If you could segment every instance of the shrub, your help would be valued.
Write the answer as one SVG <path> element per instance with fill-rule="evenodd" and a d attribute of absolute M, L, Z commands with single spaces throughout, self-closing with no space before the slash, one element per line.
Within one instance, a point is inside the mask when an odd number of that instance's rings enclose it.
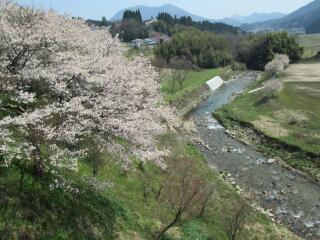
<path fill-rule="evenodd" d="M 195 29 L 190 28 L 175 34 L 171 42 L 162 44 L 155 48 L 155 52 L 156 56 L 164 58 L 168 61 L 174 57 L 183 57 L 187 59 L 196 65 L 202 68 L 209 68 L 230 65 L 233 61 L 233 57 L 231 53 L 230 46 L 228 42 L 223 35 L 220 35 L 209 32 L 202 32 Z"/>
<path fill-rule="evenodd" d="M 245 71 L 246 69 L 246 65 L 242 63 L 237 62 L 233 62 L 231 66 L 231 69 L 234 71 Z"/>
<path fill-rule="evenodd" d="M 261 36 L 255 37 L 251 36 L 241 42 L 239 52 L 239 61 L 246 63 L 247 67 L 258 70 L 263 70 L 265 66 L 268 62 L 272 61 L 277 54 L 286 54 L 292 62 L 298 61 L 301 57 L 303 52 L 303 48 L 298 44 L 293 36 L 291 36 L 286 32 L 281 32 L 277 33 L 269 33 Z"/>

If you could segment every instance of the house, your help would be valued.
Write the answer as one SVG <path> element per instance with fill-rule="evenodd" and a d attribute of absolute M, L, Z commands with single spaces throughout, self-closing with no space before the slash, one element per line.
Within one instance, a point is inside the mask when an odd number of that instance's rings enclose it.
<path fill-rule="evenodd" d="M 167 35 L 162 35 L 161 38 L 160 42 L 165 42 L 163 43 L 169 42 L 173 39 L 169 36 Z"/>
<path fill-rule="evenodd" d="M 132 41 L 132 47 L 136 48 L 140 48 L 141 46 L 144 42 L 144 40 L 140 39 L 136 39 Z"/>
<path fill-rule="evenodd" d="M 144 39 L 144 43 L 150 46 L 158 45 L 159 44 L 165 42 L 169 42 L 171 39 L 172 38 L 166 35 L 161 35 L 159 34 L 152 37 L 153 38 L 148 38 Z"/>
<path fill-rule="evenodd" d="M 170 37 L 166 35 L 162 35 L 158 34 L 150 38 L 142 39 L 138 39 L 132 40 L 131 44 L 133 48 L 140 48 L 143 46 L 141 45 L 146 45 L 150 47 L 152 47 L 159 44 L 164 42 L 168 42 L 171 41 L 171 37 Z"/>
<path fill-rule="evenodd" d="M 142 41 L 147 45 L 151 46 L 156 45 L 160 43 L 161 42 L 156 39 L 156 38 L 152 37 L 154 38 L 147 38 Z"/>

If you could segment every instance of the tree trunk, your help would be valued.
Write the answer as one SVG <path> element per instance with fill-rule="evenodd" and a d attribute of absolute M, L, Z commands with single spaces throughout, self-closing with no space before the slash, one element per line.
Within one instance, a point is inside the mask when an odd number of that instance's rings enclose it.
<path fill-rule="evenodd" d="M 93 175 L 95 178 L 98 174 L 98 171 L 97 166 L 93 166 Z"/>
<path fill-rule="evenodd" d="M 158 233 L 156 235 L 154 239 L 155 240 L 161 240 L 162 237 L 164 233 L 168 231 L 171 228 L 179 221 L 183 211 L 181 210 L 183 209 L 179 209 L 179 210 L 176 215 L 173 221 L 171 222 Z"/>
<path fill-rule="evenodd" d="M 175 80 L 172 80 L 172 88 L 171 91 L 173 95 L 174 92 L 175 84 Z"/>
<path fill-rule="evenodd" d="M 161 192 L 163 188 L 163 184 L 162 183 L 158 191 L 157 190 L 156 199 L 158 201 L 161 194 Z"/>
<path fill-rule="evenodd" d="M 139 161 L 139 169 L 143 172 L 145 172 L 144 163 L 141 161 Z"/>
<path fill-rule="evenodd" d="M 143 188 L 143 194 L 144 202 L 147 203 L 148 201 L 148 193 L 146 184 L 144 181 Z"/>
<path fill-rule="evenodd" d="M 22 192 L 23 188 L 23 185 L 25 173 L 22 171 L 20 173 L 19 188 L 19 192 Z"/>
<path fill-rule="evenodd" d="M 33 151 L 34 165 L 34 175 L 38 177 L 43 177 L 44 175 L 44 169 L 42 160 L 40 154 L 40 150 L 38 146 L 37 145 Z"/>

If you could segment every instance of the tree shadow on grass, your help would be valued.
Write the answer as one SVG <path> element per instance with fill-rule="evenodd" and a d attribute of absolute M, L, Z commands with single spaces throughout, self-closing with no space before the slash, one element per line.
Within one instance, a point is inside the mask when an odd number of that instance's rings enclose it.
<path fill-rule="evenodd" d="M 30 184 L 26 184 L 22 191 L 16 186 L 19 185 L 11 181 L 5 181 L 0 175 L 0 239 L 62 239 L 115 239 L 115 226 L 118 217 L 125 217 L 125 211 L 121 206 L 108 198 L 91 190 L 87 187 L 81 185 L 81 193 L 74 194 L 60 190 L 50 190 L 40 182 L 33 182 Z"/>
<path fill-rule="evenodd" d="M 256 101 L 254 105 L 257 107 L 267 104 L 269 101 L 276 99 L 276 97 L 268 96 L 264 96 L 262 97 L 257 101 Z"/>

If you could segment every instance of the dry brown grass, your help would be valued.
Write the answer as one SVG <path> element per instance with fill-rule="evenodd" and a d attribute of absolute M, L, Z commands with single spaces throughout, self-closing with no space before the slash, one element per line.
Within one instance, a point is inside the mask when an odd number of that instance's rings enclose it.
<path fill-rule="evenodd" d="M 310 96 L 319 97 L 320 97 L 320 89 L 315 89 L 310 87 L 304 86 L 296 86 L 295 89 L 304 91 L 305 94 Z"/>
<path fill-rule="evenodd" d="M 252 123 L 254 126 L 254 127 L 270 136 L 275 137 L 281 137 L 288 136 L 290 131 L 280 125 L 279 122 L 278 122 L 271 118 L 266 116 L 260 116 L 258 120 L 252 121 Z"/>
<path fill-rule="evenodd" d="M 308 121 L 309 119 L 306 113 L 302 111 L 297 111 L 285 109 L 283 110 L 274 112 L 274 115 L 275 119 L 276 119 L 283 123 L 289 124 L 294 121 L 294 122 L 298 123 L 302 123 Z"/>
<path fill-rule="evenodd" d="M 285 72 L 285 78 L 282 80 L 285 82 L 320 82 L 320 63 L 310 63 L 306 64 L 292 64 Z"/>
<path fill-rule="evenodd" d="M 254 224 L 247 226 L 246 227 L 248 231 L 260 232 L 261 233 L 259 237 L 260 238 L 253 238 L 256 240 L 256 239 L 263 240 L 299 240 L 300 238 L 295 235 L 288 230 L 284 228 L 280 228 L 275 224 L 274 223 L 270 225 L 269 229 L 268 230 L 270 231 L 266 231 L 266 230 L 261 224 L 257 223 L 255 224 Z"/>

